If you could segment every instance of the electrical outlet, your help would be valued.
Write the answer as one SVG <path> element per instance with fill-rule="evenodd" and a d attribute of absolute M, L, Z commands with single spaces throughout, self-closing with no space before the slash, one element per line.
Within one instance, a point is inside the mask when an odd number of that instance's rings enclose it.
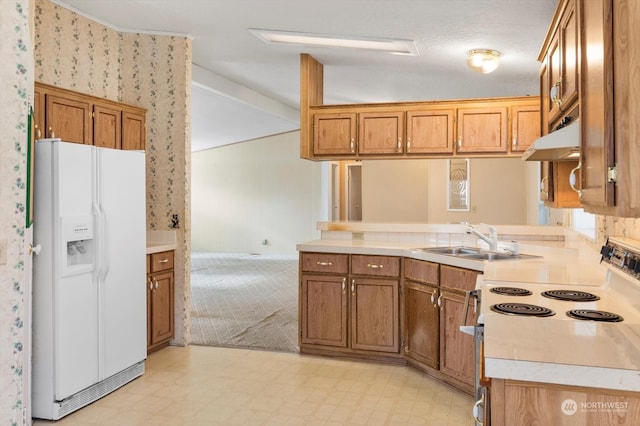
<path fill-rule="evenodd" d="M 6 265 L 7 261 L 7 243 L 6 239 L 1 239 L 0 242 L 0 265 Z"/>
<path fill-rule="evenodd" d="M 352 240 L 364 240 L 364 233 L 362 232 L 352 232 Z"/>

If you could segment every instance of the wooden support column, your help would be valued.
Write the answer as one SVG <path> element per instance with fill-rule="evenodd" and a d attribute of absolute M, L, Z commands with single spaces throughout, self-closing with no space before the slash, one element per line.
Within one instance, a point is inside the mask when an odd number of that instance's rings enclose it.
<path fill-rule="evenodd" d="M 300 61 L 300 158 L 311 159 L 312 157 L 310 150 L 313 133 L 313 118 L 310 112 L 310 106 L 323 105 L 323 65 L 308 54 L 301 54 Z"/>

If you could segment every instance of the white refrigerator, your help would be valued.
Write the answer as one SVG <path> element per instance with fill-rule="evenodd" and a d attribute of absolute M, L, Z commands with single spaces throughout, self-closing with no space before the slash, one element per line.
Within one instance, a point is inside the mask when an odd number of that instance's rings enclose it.
<path fill-rule="evenodd" d="M 33 295 L 32 417 L 56 420 L 102 397 L 144 373 L 146 354 L 146 230 L 145 157 L 143 152 L 116 150 L 63 142 L 58 139 L 44 139 L 36 142 L 34 165 L 34 243 L 41 246 L 41 253 L 34 257 Z"/>

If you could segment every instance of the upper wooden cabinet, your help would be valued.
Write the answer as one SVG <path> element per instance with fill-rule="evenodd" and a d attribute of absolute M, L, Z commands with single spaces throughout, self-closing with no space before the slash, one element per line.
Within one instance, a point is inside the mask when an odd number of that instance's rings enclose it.
<path fill-rule="evenodd" d="M 540 115 L 540 107 L 537 105 L 531 105 L 527 106 L 514 106 L 511 110 L 511 152 L 523 152 L 537 139 L 541 136 Z"/>
<path fill-rule="evenodd" d="M 458 101 L 422 102 L 395 104 L 365 105 L 310 106 L 312 128 L 311 137 L 307 140 L 311 147 L 304 147 L 309 159 L 420 158 L 438 158 L 460 156 L 490 157 L 519 156 L 539 134 L 539 99 L 534 97 L 517 98 L 499 98 Z"/>
<path fill-rule="evenodd" d="M 34 113 L 36 138 L 55 137 L 67 142 L 86 144 L 115 149 L 126 149 L 145 150 L 146 141 L 145 110 L 141 108 L 91 96 L 60 88 L 36 82 L 34 92 L 35 106 Z"/>
<path fill-rule="evenodd" d="M 640 174 L 637 170 L 640 147 L 637 141 L 640 137 L 640 106 L 636 101 L 640 93 L 636 71 L 640 63 L 640 34 L 637 30 L 637 24 L 640 20 L 640 10 L 634 0 L 562 0 L 558 5 L 539 58 L 542 63 L 540 77 L 541 105 L 548 110 L 547 119 L 542 121 L 543 134 L 554 129 L 559 119 L 575 110 L 580 119 L 581 144 L 580 169 L 577 187 L 580 192 L 579 199 L 586 212 L 623 217 L 640 217 Z"/>
<path fill-rule="evenodd" d="M 323 66 L 309 55 L 301 54 L 300 141 L 300 158 L 315 160 L 325 160 L 405 158 L 492 157 L 519 157 L 539 132 L 539 115 L 540 101 L 537 96 L 391 103 L 339 105 L 323 105 Z"/>
<path fill-rule="evenodd" d="M 121 146 L 123 150 L 144 150 L 146 146 L 146 117 L 144 111 L 131 110 L 122 110 L 122 142 Z"/>
<path fill-rule="evenodd" d="M 60 138 L 64 141 L 82 144 L 92 144 L 91 117 L 91 104 L 86 100 L 72 96 L 61 95 L 45 92 L 45 119 L 46 137 L 56 137 Z"/>
<path fill-rule="evenodd" d="M 569 0 L 564 2 L 556 12 L 554 24 L 547 40 L 547 47 L 544 55 L 547 68 L 547 79 L 546 85 L 548 92 L 541 93 L 541 97 L 548 97 L 548 102 L 544 102 L 548 108 L 548 117 L 549 123 L 555 123 L 566 111 L 570 110 L 578 98 L 579 76 L 579 37 L 578 14 L 575 0 Z"/>
<path fill-rule="evenodd" d="M 326 114 L 315 114 L 313 118 L 313 154 L 317 156 L 332 155 L 350 155 L 355 154 L 357 129 L 356 118 L 356 113 L 335 114 L 330 113 Z"/>
<path fill-rule="evenodd" d="M 452 154 L 454 149 L 455 109 L 428 109 L 408 111 L 406 119 L 407 123 L 406 154 L 410 155 L 429 154 Z"/>
<path fill-rule="evenodd" d="M 367 155 L 371 154 L 375 155 L 386 154 L 384 155 L 402 154 L 404 150 L 404 112 L 400 111 L 393 112 L 364 112 L 359 114 L 358 139 L 358 153 L 362 155 Z"/>
<path fill-rule="evenodd" d="M 460 153 L 507 153 L 508 143 L 508 128 L 507 124 L 508 118 L 508 107 L 483 107 L 481 108 L 460 108 L 458 111 L 458 117 L 456 151 Z"/>
<path fill-rule="evenodd" d="M 98 105 L 94 105 L 93 112 L 93 144 L 96 146 L 117 149 L 121 148 L 122 133 L 121 132 L 121 112 L 117 109 L 106 106 Z"/>

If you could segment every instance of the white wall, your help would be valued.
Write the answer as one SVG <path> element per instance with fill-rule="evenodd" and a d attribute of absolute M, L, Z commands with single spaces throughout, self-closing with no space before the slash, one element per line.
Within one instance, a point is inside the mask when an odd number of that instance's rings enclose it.
<path fill-rule="evenodd" d="M 193 153 L 192 158 L 192 251 L 203 251 L 275 254 L 295 253 L 297 243 L 319 238 L 316 223 L 320 220 L 321 184 L 321 163 L 299 159 L 299 131 Z M 270 242 L 266 245 L 260 243 L 265 239 Z"/>
<path fill-rule="evenodd" d="M 455 212 L 447 211 L 447 160 L 405 160 L 383 161 L 363 161 L 363 221 L 374 222 L 418 222 L 443 223 L 467 221 L 473 223 L 508 224 L 526 224 L 530 219 L 534 224 L 537 219 L 537 192 L 528 181 L 535 179 L 530 170 L 532 166 L 518 158 L 511 159 L 471 159 L 470 164 L 470 212 Z"/>

